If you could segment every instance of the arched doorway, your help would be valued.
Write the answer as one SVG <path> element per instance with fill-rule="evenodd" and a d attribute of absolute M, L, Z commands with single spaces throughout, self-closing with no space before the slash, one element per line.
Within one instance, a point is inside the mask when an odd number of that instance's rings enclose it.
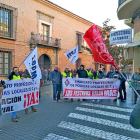
<path fill-rule="evenodd" d="M 40 68 L 47 69 L 51 69 L 51 61 L 48 55 L 44 54 L 40 56 L 38 61 Z"/>

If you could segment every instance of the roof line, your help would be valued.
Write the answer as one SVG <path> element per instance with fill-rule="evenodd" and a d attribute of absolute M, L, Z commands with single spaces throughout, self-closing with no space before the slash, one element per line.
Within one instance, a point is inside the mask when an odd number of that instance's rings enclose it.
<path fill-rule="evenodd" d="M 74 15 L 76 17 L 88 22 L 91 24 L 95 24 L 96 23 L 92 23 L 92 22 L 81 17 L 71 12 L 60 6 L 48 0 L 45 0 L 47 2 L 57 7 L 58 8 L 59 8 L 69 13 L 70 14 Z M 103 29 L 103 28 L 97 25 L 99 28 Z M 44 0 L 43 0 L 43 1 L 44 1 Z"/>

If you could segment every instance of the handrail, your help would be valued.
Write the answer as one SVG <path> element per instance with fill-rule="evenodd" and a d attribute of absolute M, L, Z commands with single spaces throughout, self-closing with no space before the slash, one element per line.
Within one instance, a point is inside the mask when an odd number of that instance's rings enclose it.
<path fill-rule="evenodd" d="M 35 43 L 40 44 L 47 45 L 55 47 L 59 47 L 60 49 L 61 45 L 61 39 L 55 38 L 50 37 L 38 34 L 36 34 L 34 35 Z"/>

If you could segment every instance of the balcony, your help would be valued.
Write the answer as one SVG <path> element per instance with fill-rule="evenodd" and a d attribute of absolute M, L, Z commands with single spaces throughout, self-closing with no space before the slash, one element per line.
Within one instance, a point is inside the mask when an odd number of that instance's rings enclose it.
<path fill-rule="evenodd" d="M 118 17 L 120 20 L 125 19 L 129 19 L 133 17 L 134 12 L 138 9 L 140 4 L 140 0 L 118 0 L 118 6 L 117 13 Z"/>
<path fill-rule="evenodd" d="M 38 44 L 48 46 L 57 48 L 61 48 L 61 39 L 55 38 L 50 37 L 41 35 L 39 34 L 34 34 L 36 35 L 32 35 L 33 40 L 34 44 Z"/>

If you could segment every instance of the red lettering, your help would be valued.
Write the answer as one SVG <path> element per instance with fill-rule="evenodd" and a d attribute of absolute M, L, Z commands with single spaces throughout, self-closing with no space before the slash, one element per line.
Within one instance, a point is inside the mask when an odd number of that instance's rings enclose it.
<path fill-rule="evenodd" d="M 37 90 L 36 95 L 37 98 L 36 103 L 40 102 L 39 101 L 39 92 Z"/>
<path fill-rule="evenodd" d="M 24 94 L 24 109 L 26 106 L 26 94 Z"/>
<path fill-rule="evenodd" d="M 27 95 L 28 103 L 27 101 L 27 106 L 31 105 L 30 104 L 30 99 L 31 93 L 28 93 Z"/>
<path fill-rule="evenodd" d="M 35 104 L 35 99 L 34 92 L 32 92 L 31 101 L 30 100 L 30 105 L 33 104 Z"/>

